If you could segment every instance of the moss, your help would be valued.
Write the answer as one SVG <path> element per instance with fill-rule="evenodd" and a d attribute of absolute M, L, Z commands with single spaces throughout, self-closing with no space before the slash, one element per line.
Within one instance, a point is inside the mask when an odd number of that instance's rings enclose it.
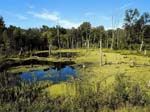
<path fill-rule="evenodd" d="M 63 83 L 55 84 L 51 86 L 44 90 L 49 93 L 49 95 L 53 97 L 54 98 L 58 96 L 75 96 L 75 89 L 73 84 L 72 83 L 68 83 L 62 82 Z"/>

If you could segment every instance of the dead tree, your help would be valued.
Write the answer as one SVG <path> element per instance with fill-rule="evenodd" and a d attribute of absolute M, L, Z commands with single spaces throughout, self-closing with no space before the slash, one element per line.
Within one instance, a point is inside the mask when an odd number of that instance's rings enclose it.
<path fill-rule="evenodd" d="M 112 38 L 111 49 L 113 49 L 114 41 L 114 30 L 113 32 L 114 24 L 114 17 L 112 15 Z"/>
<path fill-rule="evenodd" d="M 100 39 L 100 66 L 102 66 L 102 39 Z"/>
<path fill-rule="evenodd" d="M 142 40 L 140 48 L 140 52 L 141 52 L 143 47 L 144 41 Z"/>
<path fill-rule="evenodd" d="M 49 44 L 49 57 L 51 54 L 51 44 Z"/>

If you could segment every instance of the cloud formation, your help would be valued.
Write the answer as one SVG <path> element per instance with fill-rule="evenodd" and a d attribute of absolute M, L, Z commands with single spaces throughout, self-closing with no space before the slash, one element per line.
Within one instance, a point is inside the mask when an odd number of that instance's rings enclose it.
<path fill-rule="evenodd" d="M 106 16 L 102 16 L 100 17 L 104 20 L 110 20 L 112 18 L 107 16 Z"/>
<path fill-rule="evenodd" d="M 132 5 L 132 3 L 128 3 L 123 5 L 119 8 L 122 10 L 126 9 L 127 8 Z"/>
<path fill-rule="evenodd" d="M 58 12 L 49 12 L 45 10 L 41 12 L 35 12 L 31 11 L 27 13 L 30 14 L 35 17 L 41 19 L 45 20 L 49 20 L 56 23 L 57 24 L 58 23 L 62 26 L 66 28 L 70 28 L 73 27 L 77 28 L 81 23 L 78 23 L 63 19 L 60 17 Z"/>
<path fill-rule="evenodd" d="M 27 3 L 27 7 L 30 9 L 34 9 L 36 7 L 34 5 L 28 4 Z"/>
<path fill-rule="evenodd" d="M 27 17 L 22 15 L 16 15 L 17 18 L 21 20 L 27 20 Z"/>
<path fill-rule="evenodd" d="M 96 14 L 92 12 L 91 12 L 87 12 L 86 11 L 85 16 L 92 16 Z"/>

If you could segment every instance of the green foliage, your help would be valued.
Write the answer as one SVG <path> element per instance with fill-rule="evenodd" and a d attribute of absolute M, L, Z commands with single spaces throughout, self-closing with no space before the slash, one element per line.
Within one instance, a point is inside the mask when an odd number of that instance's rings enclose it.
<path fill-rule="evenodd" d="M 140 108 L 147 108 L 150 104 L 150 94 L 145 82 L 135 80 L 131 78 L 124 74 L 117 74 L 113 83 L 113 84 L 106 87 L 105 84 L 101 86 L 101 82 L 95 82 L 91 87 L 91 82 L 78 80 L 73 80 L 71 84 L 75 84 L 73 89 L 75 88 L 74 97 L 69 94 L 62 96 L 61 95 L 55 98 L 50 97 L 47 93 L 43 92 L 44 89 L 52 85 L 50 82 L 45 82 L 27 83 L 21 81 L 18 75 L 14 75 L 4 72 L 0 74 L 0 111 L 4 112 L 15 111 L 13 112 L 37 111 L 66 112 L 88 112 L 109 111 L 120 110 L 126 108 L 131 109 L 132 106 L 135 112 L 137 106 L 140 111 L 144 111 Z M 149 20 L 150 16 L 147 12 L 140 16 L 137 9 L 130 9 L 125 12 L 125 29 L 116 29 L 107 30 L 102 26 L 96 27 L 92 27 L 89 22 L 85 22 L 77 28 L 67 29 L 58 26 L 51 28 L 44 26 L 38 30 L 38 28 L 22 29 L 18 27 L 13 26 L 5 27 L 5 25 L 2 17 L 0 17 L 0 52 L 2 55 L 11 56 L 14 54 L 18 55 L 18 53 L 25 55 L 21 52 L 28 52 L 32 55 L 32 51 L 41 50 L 47 50 L 51 43 L 53 49 L 64 48 L 83 48 L 88 46 L 87 43 L 91 47 L 99 47 L 99 39 L 102 39 L 102 47 L 107 48 L 113 47 L 113 49 L 117 49 L 117 51 L 113 51 L 122 54 L 137 54 L 142 55 L 143 52 L 139 52 L 138 50 L 141 43 L 141 41 L 145 41 L 142 49 L 150 49 L 150 44 L 149 46 L 150 38 L 150 29 Z M 80 56 L 77 61 L 86 60 L 90 61 L 92 57 L 96 63 L 97 59 L 97 52 L 89 58 Z M 137 51 L 119 51 L 119 49 L 136 49 Z M 20 57 L 17 62 L 21 61 Z M 52 58 L 44 58 L 48 60 Z M 115 55 L 111 57 L 114 58 Z M 149 52 L 146 53 L 149 55 Z M 91 66 L 90 64 L 87 66 Z M 107 58 L 106 63 L 107 65 Z"/>
<path fill-rule="evenodd" d="M 138 49 L 143 50 L 148 49 L 150 48 L 149 41 L 150 41 L 149 36 L 149 30 L 150 14 L 146 12 L 141 15 L 140 15 L 138 10 L 136 9 L 130 9 L 125 11 L 125 23 L 123 29 L 118 28 L 116 29 L 105 30 L 104 26 L 92 27 L 90 22 L 83 22 L 78 28 L 66 29 L 59 26 L 53 27 L 51 28 L 45 25 L 42 26 L 42 28 L 36 28 L 22 29 L 18 27 L 13 26 L 5 27 L 4 21 L 2 17 L 0 17 L 0 47 L 1 47 L 0 51 L 5 54 L 7 55 L 8 53 L 12 54 L 29 51 L 38 50 L 47 50 L 50 48 L 54 49 L 63 48 L 87 48 L 92 47 L 94 48 L 99 47 L 99 43 L 100 37 L 102 40 L 102 44 L 103 48 L 122 49 Z M 142 41 L 145 44 L 141 45 Z"/>
<path fill-rule="evenodd" d="M 120 74 L 116 75 L 115 81 L 113 85 L 112 84 L 111 89 L 105 88 L 104 88 L 100 85 L 101 86 L 97 86 L 101 83 L 96 84 L 97 88 L 99 88 L 98 91 L 94 91 L 90 88 L 90 84 L 86 83 L 86 89 L 85 86 L 84 87 L 85 83 L 86 82 L 76 81 L 76 93 L 78 93 L 75 97 L 69 96 L 71 95 L 65 96 L 59 96 L 55 98 L 53 98 L 49 97 L 47 93 L 41 91 L 45 88 L 51 85 L 51 83 L 47 82 L 28 83 L 22 82 L 17 82 L 13 85 L 9 83 L 12 81 L 10 77 L 6 72 L 2 73 L 1 72 L 0 89 L 0 111 L 4 111 L 6 112 L 13 111 L 17 112 L 22 111 L 22 112 L 29 111 L 40 111 L 63 112 L 94 112 L 103 111 L 110 110 L 108 111 L 118 110 L 135 109 L 136 111 L 140 110 L 141 112 L 145 108 L 146 110 L 147 108 L 150 103 L 150 94 L 147 94 L 146 89 L 143 85 L 141 87 L 141 84 L 128 77 L 124 74 Z M 127 106 L 129 106 L 130 104 L 133 108 L 132 109 Z M 143 107 L 141 108 L 136 108 L 136 109 L 133 107 Z M 73 83 L 75 82 L 72 79 Z M 87 91 L 90 90 L 92 91 Z"/>

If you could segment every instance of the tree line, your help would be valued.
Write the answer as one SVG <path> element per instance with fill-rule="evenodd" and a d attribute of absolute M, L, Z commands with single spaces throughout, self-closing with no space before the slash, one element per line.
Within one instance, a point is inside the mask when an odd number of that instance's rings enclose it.
<path fill-rule="evenodd" d="M 150 13 L 146 12 L 140 14 L 138 10 L 136 9 L 129 9 L 125 11 L 124 23 L 122 27 L 123 28 L 110 29 L 106 29 L 102 26 L 92 27 L 90 22 L 84 22 L 77 28 L 66 29 L 58 25 L 55 26 L 57 27 L 49 27 L 45 25 L 44 25 L 40 28 L 36 28 L 22 29 L 22 28 L 10 25 L 11 26 L 7 27 L 6 26 L 4 22 L 3 17 L 0 17 L 0 49 L 1 53 L 6 54 L 18 52 L 23 51 L 42 50 L 46 50 L 50 48 L 50 47 L 54 49 L 65 48 L 73 49 L 74 48 L 95 48 L 99 47 L 99 43 L 101 38 L 102 40 L 102 44 L 103 48 L 120 49 L 135 49 L 140 51 L 148 49 L 150 49 Z"/>

